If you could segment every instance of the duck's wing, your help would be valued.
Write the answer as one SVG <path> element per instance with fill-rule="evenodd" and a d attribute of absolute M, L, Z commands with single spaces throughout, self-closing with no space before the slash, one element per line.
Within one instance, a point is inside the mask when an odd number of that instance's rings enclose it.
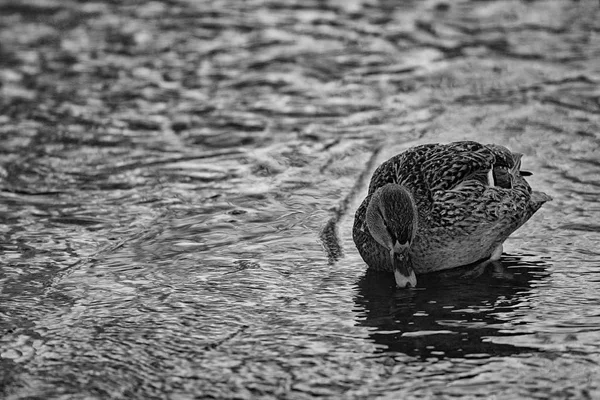
<path fill-rule="evenodd" d="M 488 147 L 476 142 L 468 141 L 461 141 L 439 146 L 433 149 L 422 162 L 421 168 L 424 179 L 427 183 L 432 193 L 439 191 L 450 190 L 466 182 L 473 180 L 478 181 L 485 184 L 490 182 L 490 178 L 492 178 L 492 171 L 497 159 L 495 152 Z"/>
<path fill-rule="evenodd" d="M 443 178 L 452 175 L 457 179 L 447 178 L 441 179 L 439 189 L 432 191 L 433 204 L 429 217 L 441 226 L 451 226 L 456 229 L 460 228 L 465 232 L 487 224 L 494 229 L 505 232 L 506 236 L 523 224 L 549 198 L 545 195 L 543 200 L 533 205 L 531 200 L 532 190 L 520 170 L 522 154 L 512 152 L 502 146 L 496 145 L 480 145 L 482 148 L 475 149 L 471 155 L 475 156 L 476 162 L 466 162 L 467 166 L 462 167 L 469 172 L 456 172 L 452 173 L 444 172 L 439 173 Z"/>
<path fill-rule="evenodd" d="M 520 171 L 522 153 L 514 153 L 502 146 L 493 144 L 485 145 L 470 141 L 456 142 L 434 148 L 422 164 L 422 172 L 432 194 L 438 191 L 453 190 L 465 185 L 469 185 L 473 181 L 481 183 L 485 186 L 511 189 L 516 183 L 516 178 L 524 176 L 531 175 L 531 173 Z"/>

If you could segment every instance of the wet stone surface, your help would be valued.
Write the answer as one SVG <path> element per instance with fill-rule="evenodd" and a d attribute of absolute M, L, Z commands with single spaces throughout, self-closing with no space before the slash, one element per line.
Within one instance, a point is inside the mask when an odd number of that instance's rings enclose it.
<path fill-rule="evenodd" d="M 423 1 L 151 1 L 6 1 L 0 2 L 0 397 L 9 399 L 204 398 L 489 398 L 596 398 L 600 396 L 600 255 L 597 244 L 600 240 L 600 7 L 597 1 Z M 508 240 L 502 260 L 488 267 L 426 278 L 417 290 L 394 291 L 390 279 L 369 275 L 351 240 L 352 217 L 374 167 L 412 144 L 463 139 L 499 143 L 524 154 L 523 168 L 533 173 L 528 182 L 554 198 Z"/>

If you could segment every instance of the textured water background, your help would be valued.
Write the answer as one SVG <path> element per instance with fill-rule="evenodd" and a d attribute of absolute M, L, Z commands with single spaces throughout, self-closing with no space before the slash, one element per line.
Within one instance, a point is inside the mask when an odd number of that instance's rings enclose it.
<path fill-rule="evenodd" d="M 0 396 L 8 399 L 201 398 L 456 398 L 600 398 L 600 160 L 600 15 L 598 1 L 556 2 L 228 1 L 94 2 L 0 1 Z M 437 277 L 410 291 L 394 291 L 386 279 L 369 276 L 349 237 L 353 214 L 373 166 L 411 144 L 460 139 L 500 143 L 525 154 L 523 169 L 535 172 L 529 182 L 555 198 L 508 240 L 502 262 L 470 273 L 471 278 Z"/>

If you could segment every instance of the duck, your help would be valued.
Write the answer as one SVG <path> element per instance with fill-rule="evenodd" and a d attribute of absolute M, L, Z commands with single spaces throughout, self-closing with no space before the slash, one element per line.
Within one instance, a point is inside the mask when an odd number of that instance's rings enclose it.
<path fill-rule="evenodd" d="M 425 144 L 412 147 L 382 163 L 374 172 L 369 183 L 367 194 L 355 213 L 352 235 L 358 252 L 370 270 L 393 272 L 396 286 L 400 288 L 417 287 L 417 275 L 440 271 L 485 261 L 499 260 L 503 251 L 503 242 L 516 230 L 532 217 L 551 197 L 542 192 L 533 191 L 525 178 L 532 173 L 520 170 L 522 154 L 512 152 L 506 147 L 495 144 L 483 144 L 473 141 L 458 141 L 445 144 Z"/>

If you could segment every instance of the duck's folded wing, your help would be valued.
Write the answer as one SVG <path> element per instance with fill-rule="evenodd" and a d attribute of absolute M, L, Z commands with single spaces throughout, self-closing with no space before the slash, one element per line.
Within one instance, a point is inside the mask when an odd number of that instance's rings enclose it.
<path fill-rule="evenodd" d="M 469 180 L 476 180 L 484 183 L 488 183 L 490 179 L 490 173 L 496 160 L 495 154 L 488 147 L 475 142 L 467 141 L 462 142 L 457 142 L 435 148 L 427 158 L 423 160 L 421 167 L 422 174 L 432 193 L 441 190 L 450 190 Z"/>

